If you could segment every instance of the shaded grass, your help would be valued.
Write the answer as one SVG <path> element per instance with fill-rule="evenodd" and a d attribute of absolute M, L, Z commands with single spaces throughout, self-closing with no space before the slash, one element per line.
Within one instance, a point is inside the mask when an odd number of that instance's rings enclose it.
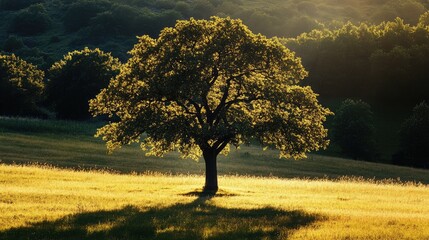
<path fill-rule="evenodd" d="M 0 232 L 0 239 L 133 239 L 285 239 L 292 231 L 310 224 L 318 218 L 301 211 L 285 211 L 268 207 L 257 209 L 233 209 L 222 208 L 205 202 L 205 198 L 199 198 L 188 204 L 177 204 L 164 208 L 151 208 L 145 211 L 134 206 L 128 206 L 115 210 L 88 212 L 75 214 L 53 221 L 44 221 L 24 227 L 13 228 L 6 231 Z"/>
<path fill-rule="evenodd" d="M 102 126 L 104 124 L 101 122 L 79 122 L 75 121 L 55 120 L 47 120 L 28 118 L 4 117 L 0 117 L 0 133 L 5 132 L 10 132 L 32 134 L 59 135 L 64 135 L 91 136 L 95 134 L 95 129 Z"/>

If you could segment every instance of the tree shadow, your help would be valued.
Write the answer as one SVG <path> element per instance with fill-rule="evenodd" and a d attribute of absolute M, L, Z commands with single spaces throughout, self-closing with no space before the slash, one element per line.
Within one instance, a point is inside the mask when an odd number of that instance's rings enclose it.
<path fill-rule="evenodd" d="M 163 208 L 151 208 L 145 211 L 134 206 L 127 206 L 122 209 L 81 213 L 70 215 L 54 221 L 46 221 L 35 223 L 30 226 L 14 228 L 0 232 L 0 239 L 30 239 L 39 240 L 62 239 L 140 239 L 286 239 L 294 231 L 318 221 L 323 220 L 323 216 L 311 215 L 302 211 L 286 211 L 268 207 L 256 209 L 223 208 L 213 205 L 208 201 L 215 196 L 200 195 L 192 203 L 184 204 L 177 204 Z"/>

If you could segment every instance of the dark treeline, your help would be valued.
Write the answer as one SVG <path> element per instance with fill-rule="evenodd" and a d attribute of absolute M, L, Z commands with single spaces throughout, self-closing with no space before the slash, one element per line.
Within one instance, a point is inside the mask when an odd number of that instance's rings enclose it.
<path fill-rule="evenodd" d="M 135 36 L 146 34 L 156 37 L 164 27 L 173 25 L 177 19 L 200 18 L 208 18 L 214 15 L 225 17 L 240 18 L 252 31 L 269 36 L 294 37 L 304 32 L 308 32 L 314 29 L 335 28 L 348 21 L 355 23 L 364 21 L 376 24 L 399 17 L 407 23 L 414 24 L 418 23 L 418 16 L 425 12 L 429 6 L 428 0 L 351 0 L 347 1 L 317 0 L 306 1 L 298 0 L 270 0 L 266 1 L 248 0 L 92 0 L 0 0 L 0 49 L 6 52 L 14 53 L 24 59 L 45 69 L 68 52 L 78 49 L 82 49 L 87 46 L 93 48 L 97 47 L 114 55 L 124 61 L 128 58 L 127 53 L 136 41 Z"/>
<path fill-rule="evenodd" d="M 342 98 L 347 97 L 364 99 L 369 102 L 396 105 L 401 104 L 414 105 L 423 100 L 429 101 L 429 12 L 420 16 L 420 21 L 414 25 L 405 24 L 403 20 L 398 18 L 390 22 L 386 22 L 376 25 L 363 23 L 356 25 L 348 23 L 336 30 L 315 30 L 303 34 L 296 38 L 286 40 L 286 45 L 302 57 L 304 65 L 310 74 L 305 83 L 310 85 L 324 97 Z"/>

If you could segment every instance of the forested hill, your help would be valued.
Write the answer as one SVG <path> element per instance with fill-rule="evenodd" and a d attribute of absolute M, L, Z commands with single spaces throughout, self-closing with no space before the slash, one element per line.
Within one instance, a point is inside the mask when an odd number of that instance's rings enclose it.
<path fill-rule="evenodd" d="M 0 0 L 0 49 L 7 53 L 14 53 L 24 59 L 45 69 L 68 52 L 77 49 L 81 49 L 85 46 L 92 47 L 98 47 L 105 51 L 111 52 L 122 60 L 126 60 L 128 51 L 136 41 L 135 35 L 148 34 L 155 37 L 163 27 L 173 25 L 177 19 L 200 18 L 208 18 L 213 15 L 241 18 L 245 24 L 249 26 L 252 31 L 262 33 L 269 36 L 294 37 L 304 32 L 308 32 L 314 29 L 334 28 L 341 26 L 348 21 L 353 23 L 364 22 L 371 24 L 378 24 L 384 21 L 393 21 L 396 16 L 404 19 L 405 23 L 416 24 L 420 15 L 429 8 L 429 0 L 350 0 L 346 1 L 338 0 L 264 0 L 108 0 Z"/>

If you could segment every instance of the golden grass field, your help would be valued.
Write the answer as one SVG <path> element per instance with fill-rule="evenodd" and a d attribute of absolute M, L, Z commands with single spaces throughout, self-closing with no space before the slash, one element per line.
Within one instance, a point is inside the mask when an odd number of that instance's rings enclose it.
<path fill-rule="evenodd" d="M 298 161 L 278 159 L 278 152 L 271 150 L 263 151 L 257 146 L 244 146 L 239 150 L 233 149 L 228 157 L 219 157 L 220 190 L 215 197 L 202 196 L 198 191 L 204 184 L 204 161 L 181 160 L 176 153 L 168 154 L 162 159 L 145 156 L 137 146 L 128 146 L 108 156 L 104 143 L 92 137 L 99 123 L 86 123 L 32 119 L 0 118 L 0 240 L 19 239 L 71 239 L 274 239 L 429 239 L 429 171 L 377 163 L 365 162 L 312 154 L 307 159 Z"/>
<path fill-rule="evenodd" d="M 96 171 L 75 171 L 43 166 L 29 166 L 0 164 L 0 239 L 429 239 L 429 187 L 424 184 L 354 180 L 317 180 L 246 177 L 240 176 L 221 176 L 219 182 L 221 189 L 217 196 L 211 197 L 200 196 L 196 191 L 202 186 L 204 179 L 203 175 L 131 174 L 119 174 Z"/>

